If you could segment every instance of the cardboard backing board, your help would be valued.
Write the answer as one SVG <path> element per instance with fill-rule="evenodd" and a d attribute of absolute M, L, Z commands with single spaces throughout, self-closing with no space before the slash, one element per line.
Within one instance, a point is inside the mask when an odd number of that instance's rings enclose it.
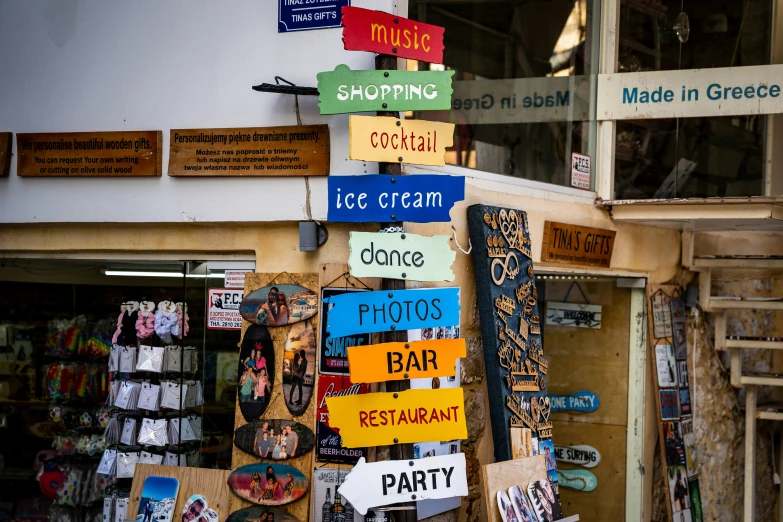
<path fill-rule="evenodd" d="M 137 464 L 135 468 L 127 513 L 129 518 L 135 518 L 138 508 L 145 479 L 150 476 L 155 476 L 175 478 L 179 480 L 179 489 L 174 512 L 174 521 L 179 518 L 188 499 L 195 494 L 200 494 L 205 497 L 210 508 L 216 511 L 220 520 L 225 520 L 230 513 L 229 500 L 230 495 L 227 482 L 231 470 L 222 470 L 143 464 Z"/>
<path fill-rule="evenodd" d="M 291 416 L 285 404 L 282 370 L 285 344 L 291 325 L 269 328 L 275 347 L 275 366 L 278 370 L 275 375 L 275 383 L 270 401 L 262 418 L 284 418 L 293 420 L 312 428 L 315 424 L 315 401 L 311 401 L 306 410 L 300 416 Z M 318 283 L 318 274 L 295 274 L 247 273 L 245 280 L 245 296 L 257 289 L 275 284 L 293 284 L 315 289 Z M 281 507 L 301 520 L 308 520 L 309 506 L 311 490 L 308 490 L 301 499 Z M 301 470 L 310 483 L 314 464 L 314 453 L 310 452 L 297 458 L 287 460 L 286 464 Z M 232 468 L 260 462 L 258 457 L 239 451 L 232 451 Z M 253 505 L 233 494 L 229 498 L 230 512 Z M 237 403 L 235 413 L 235 430 L 247 423 L 241 413 Z M 313 328 L 317 331 L 317 322 L 319 315 L 306 319 L 311 322 Z M 250 324 L 243 320 L 243 335 Z"/>
<path fill-rule="evenodd" d="M 497 492 L 501 490 L 506 491 L 512 486 L 520 485 L 525 491 L 529 483 L 547 478 L 545 459 L 543 455 L 528 457 L 491 464 L 481 466 L 481 477 L 484 496 L 487 522 L 503 522 L 497 503 Z"/>
<path fill-rule="evenodd" d="M 662 376 L 655 366 L 656 352 L 659 346 L 667 346 L 666 352 L 672 352 L 669 348 L 675 344 L 674 334 L 677 324 L 685 325 L 685 311 L 680 300 L 683 296 L 681 287 L 674 285 L 647 285 L 648 311 L 648 338 L 650 342 L 650 355 L 652 360 L 654 391 L 662 462 L 667 491 L 666 506 L 669 520 L 679 520 L 680 511 L 687 511 L 693 522 L 702 522 L 699 518 L 700 514 L 691 509 L 691 496 L 698 497 L 698 474 L 689 474 L 689 469 L 696 471 L 696 455 L 692 453 L 688 456 L 693 466 L 687 466 L 679 462 L 685 456 L 677 457 L 672 454 L 685 444 L 680 434 L 682 421 L 691 419 L 690 415 L 683 415 L 679 399 L 680 389 L 689 392 L 690 386 L 681 386 L 678 369 L 683 362 L 690 376 L 692 370 L 686 366 L 691 362 L 687 357 L 687 338 L 684 353 L 677 354 L 674 369 L 667 364 Z M 669 453 L 669 463 L 667 466 L 667 449 Z M 659 377 L 665 377 L 663 384 Z M 662 398 L 666 403 L 662 405 Z"/>

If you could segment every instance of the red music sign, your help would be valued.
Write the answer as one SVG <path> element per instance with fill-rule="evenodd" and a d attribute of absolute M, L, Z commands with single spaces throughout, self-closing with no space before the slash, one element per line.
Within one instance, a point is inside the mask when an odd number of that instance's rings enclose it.
<path fill-rule="evenodd" d="M 420 22 L 378 11 L 347 6 L 342 8 L 343 40 L 345 50 L 352 50 L 373 52 L 433 63 L 442 63 L 444 46 L 443 41 L 445 28 Z"/>

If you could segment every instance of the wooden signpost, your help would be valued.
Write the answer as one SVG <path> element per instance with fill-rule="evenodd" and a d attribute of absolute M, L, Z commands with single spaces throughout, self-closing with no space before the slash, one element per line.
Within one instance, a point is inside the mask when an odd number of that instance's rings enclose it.
<path fill-rule="evenodd" d="M 343 41 L 345 50 L 365 51 L 439 64 L 442 63 L 444 46 L 443 40 L 445 28 L 423 23 L 383 12 L 353 7 L 342 7 L 343 21 Z"/>
<path fill-rule="evenodd" d="M 172 129 L 170 135 L 169 175 L 198 177 L 215 176 L 327 176 L 330 169 L 330 147 L 328 125 L 298 125 L 296 126 L 238 128 Z"/>
<path fill-rule="evenodd" d="M 419 120 L 403 120 L 392 117 L 353 116 L 349 117 L 349 158 L 354 160 L 407 163 L 438 166 L 445 165 L 445 150 L 453 145 L 454 124 Z"/>
<path fill-rule="evenodd" d="M 409 233 L 395 234 L 381 233 L 351 232 L 349 242 L 350 253 L 349 262 L 350 274 L 355 277 L 381 277 L 419 281 L 454 281 L 454 273 L 450 268 L 456 257 L 456 252 L 450 248 L 451 237 L 447 235 L 430 236 L 428 237 Z"/>
<path fill-rule="evenodd" d="M 447 110 L 451 109 L 452 79 L 455 71 L 391 71 L 369 70 L 352 71 L 347 65 L 338 65 L 333 72 L 322 72 L 318 74 L 319 108 L 321 114 L 341 114 L 354 112 Z"/>
<path fill-rule="evenodd" d="M 160 176 L 162 171 L 161 145 L 162 141 L 161 131 L 116 131 L 108 132 L 23 133 L 17 135 L 17 175 L 31 177 L 99 177 Z"/>
<path fill-rule="evenodd" d="M 352 382 L 367 383 L 381 382 L 391 380 L 411 379 L 454 376 L 456 359 L 466 357 L 466 345 L 464 339 L 438 339 L 413 342 L 386 343 L 368 346 L 349 347 L 347 351 Z"/>
<path fill-rule="evenodd" d="M 370 507 L 377 507 L 412 500 L 437 499 L 468 495 L 468 487 L 466 473 L 466 461 L 463 453 L 459 453 L 418 459 L 366 463 L 362 457 L 337 491 L 350 502 L 358 512 L 364 515 Z"/>
<path fill-rule="evenodd" d="M 327 325 L 328 335 L 339 337 L 360 333 L 368 333 L 415 329 L 459 324 L 459 288 L 442 288 L 348 293 L 330 297 L 328 303 L 334 305 L 329 316 Z"/>
<path fill-rule="evenodd" d="M 13 134 L 9 132 L 0 132 L 0 177 L 8 177 L 10 170 L 10 166 L 12 151 Z"/>
<path fill-rule="evenodd" d="M 339 428 L 345 447 L 375 446 L 415 442 L 429 442 L 467 438 L 463 392 L 462 388 L 442 388 L 438 389 L 410 389 L 405 391 L 325 398 L 330 412 L 330 424 Z"/>
<path fill-rule="evenodd" d="M 328 222 L 407 222 L 424 223 L 450 221 L 450 211 L 455 203 L 464 199 L 465 180 L 462 176 L 420 175 L 400 176 L 378 175 L 365 175 L 361 176 L 330 176 L 328 180 Z"/>
<path fill-rule="evenodd" d="M 616 232 L 610 230 L 546 221 L 543 234 L 541 261 L 574 265 L 609 267 L 611 259 Z"/>
<path fill-rule="evenodd" d="M 580 465 L 586 468 L 592 468 L 598 465 L 601 461 L 601 456 L 599 451 L 594 447 L 587 445 L 565 446 L 555 445 L 555 457 L 557 461 L 573 464 Z"/>

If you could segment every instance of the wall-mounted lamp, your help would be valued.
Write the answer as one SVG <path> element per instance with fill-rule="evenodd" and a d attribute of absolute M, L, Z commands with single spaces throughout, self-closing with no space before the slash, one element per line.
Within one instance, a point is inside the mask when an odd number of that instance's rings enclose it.
<path fill-rule="evenodd" d="M 321 246 L 327 242 L 328 238 L 328 232 L 325 226 L 314 221 L 303 221 L 299 223 L 299 237 L 300 243 L 299 247 L 300 251 L 308 252 L 315 251 Z"/>

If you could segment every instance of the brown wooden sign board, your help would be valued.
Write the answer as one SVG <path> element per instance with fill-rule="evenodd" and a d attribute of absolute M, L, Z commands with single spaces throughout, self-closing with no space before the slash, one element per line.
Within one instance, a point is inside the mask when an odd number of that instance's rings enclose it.
<path fill-rule="evenodd" d="M 171 129 L 170 135 L 169 176 L 209 177 L 257 176 L 327 176 L 330 169 L 330 151 L 329 130 L 327 125 L 301 125 L 276 127 L 194 129 Z"/>
<path fill-rule="evenodd" d="M 10 163 L 12 152 L 12 148 L 13 134 L 9 132 L 0 132 L 0 177 L 8 177 L 10 170 Z"/>
<path fill-rule="evenodd" d="M 609 267 L 611 260 L 616 233 L 615 231 L 556 222 L 546 221 L 543 235 L 541 261 L 574 265 Z"/>
<path fill-rule="evenodd" d="M 17 175 L 32 177 L 115 177 L 160 176 L 162 171 L 162 131 L 112 131 L 106 132 L 29 133 L 17 134 Z"/>

